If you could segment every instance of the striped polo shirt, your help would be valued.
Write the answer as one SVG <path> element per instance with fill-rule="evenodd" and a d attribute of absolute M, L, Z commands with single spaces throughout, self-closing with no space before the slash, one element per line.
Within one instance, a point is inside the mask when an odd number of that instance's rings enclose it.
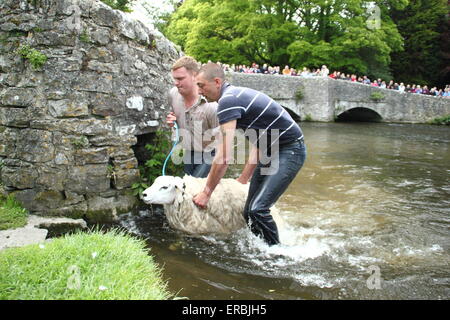
<path fill-rule="evenodd" d="M 257 134 L 257 141 L 252 141 L 252 135 L 246 135 L 252 143 L 259 147 L 259 143 L 263 137 L 266 139 L 266 146 L 270 146 L 276 143 L 281 145 L 295 141 L 303 136 L 302 130 L 285 109 L 271 98 L 263 93 L 249 88 L 233 86 L 225 82 L 221 89 L 221 96 L 218 102 L 217 116 L 219 120 L 219 125 L 233 120 L 237 120 L 237 128 L 243 129 L 247 133 L 248 129 L 253 129 Z"/>

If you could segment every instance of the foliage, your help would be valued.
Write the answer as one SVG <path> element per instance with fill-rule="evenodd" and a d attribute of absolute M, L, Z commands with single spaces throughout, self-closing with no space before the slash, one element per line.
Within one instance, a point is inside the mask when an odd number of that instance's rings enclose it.
<path fill-rule="evenodd" d="M 39 51 L 30 47 L 29 45 L 24 45 L 20 46 L 17 52 L 23 58 L 29 61 L 32 66 L 34 70 L 38 70 L 42 68 L 42 66 L 46 63 L 47 59 L 47 56 Z"/>
<path fill-rule="evenodd" d="M 397 25 L 399 31 L 405 40 L 404 43 L 404 51 L 393 53 L 391 58 L 394 62 L 391 66 L 397 82 L 433 85 L 439 86 L 447 84 L 444 79 L 450 75 L 450 22 L 448 18 L 450 11 L 447 0 L 410 0 L 410 4 L 403 10 L 392 10 L 390 14 L 393 20 Z"/>
<path fill-rule="evenodd" d="M 22 207 L 12 195 L 8 195 L 4 198 L 0 192 L 0 230 L 13 229 L 25 226 L 27 221 L 27 217 L 28 215 L 27 210 Z"/>
<path fill-rule="evenodd" d="M 86 43 L 90 43 L 91 39 L 90 40 L 90 36 L 87 30 L 83 30 L 81 34 L 79 36 L 80 41 Z"/>
<path fill-rule="evenodd" d="M 161 5 L 160 1 L 157 2 L 152 0 L 141 0 L 140 4 L 141 4 L 147 15 L 157 29 L 164 33 L 169 22 L 171 15 L 171 11 L 175 10 L 181 3 L 179 0 L 163 0 Z"/>
<path fill-rule="evenodd" d="M 11 248 L 0 252 L 0 300 L 121 300 L 166 299 L 170 297 L 166 284 L 162 280 L 161 271 L 148 254 L 148 250 L 144 241 L 130 236 L 121 231 L 113 230 L 106 233 L 98 231 L 68 235 L 62 238 L 55 238 L 50 242 L 39 245 L 31 245 L 20 248 Z"/>
<path fill-rule="evenodd" d="M 450 125 L 450 115 L 445 116 L 436 118 L 431 121 L 430 120 L 430 124 L 443 125 Z"/>
<path fill-rule="evenodd" d="M 87 137 L 86 136 L 82 136 L 76 139 L 73 139 L 71 142 L 73 146 L 77 149 L 81 149 L 87 147 L 89 145 L 89 141 Z"/>
<path fill-rule="evenodd" d="M 300 87 L 295 93 L 295 101 L 297 102 L 301 101 L 304 97 L 304 94 L 302 89 Z"/>
<path fill-rule="evenodd" d="M 134 195 L 138 195 L 150 185 L 152 184 L 157 177 L 161 175 L 164 162 L 166 159 L 172 148 L 172 143 L 170 139 L 169 131 L 159 130 L 155 134 L 154 139 L 152 144 L 147 144 L 145 147 L 148 152 L 148 160 L 146 161 L 144 166 L 140 166 L 140 171 L 141 181 L 138 182 L 132 185 Z M 183 165 L 174 163 L 174 161 L 168 160 L 166 167 L 166 174 L 169 175 L 178 176 L 183 174 Z M 177 157 L 182 156 L 175 151 Z"/>
<path fill-rule="evenodd" d="M 382 93 L 378 91 L 375 91 L 371 93 L 369 98 L 373 101 L 377 102 L 382 101 L 385 97 L 386 96 Z"/>
<path fill-rule="evenodd" d="M 316 0 L 256 0 L 252 1 L 236 0 L 186 0 L 172 15 L 165 30 L 166 36 L 181 46 L 184 51 L 202 61 L 211 60 L 237 64 L 264 63 L 283 66 L 288 64 L 296 68 L 306 67 L 315 68 L 325 63 L 331 68 L 350 73 L 364 73 L 370 76 L 379 77 L 389 76 L 390 53 L 402 49 L 402 39 L 395 25 L 386 13 L 392 7 L 400 8 L 406 5 L 407 0 L 394 1 L 378 0 L 373 2 L 381 8 L 380 16 L 381 22 L 379 28 L 368 29 L 368 20 L 370 13 L 365 0 L 336 0 L 332 1 Z"/>
<path fill-rule="evenodd" d="M 136 0 L 100 0 L 103 2 L 111 7 L 111 8 L 119 10 L 126 12 L 132 12 L 131 7 L 132 3 Z"/>

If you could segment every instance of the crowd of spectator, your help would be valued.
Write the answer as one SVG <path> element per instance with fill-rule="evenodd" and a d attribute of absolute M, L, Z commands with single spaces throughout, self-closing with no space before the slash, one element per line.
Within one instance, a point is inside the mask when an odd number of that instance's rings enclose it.
<path fill-rule="evenodd" d="M 376 87 L 395 90 L 403 92 L 441 97 L 450 98 L 450 85 L 446 85 L 444 89 L 439 89 L 436 87 L 430 88 L 426 85 L 423 86 L 414 84 L 410 85 L 410 84 L 405 85 L 403 82 L 398 83 L 391 79 L 388 83 L 381 79 L 370 80 L 367 76 L 358 76 L 355 74 L 347 74 L 337 71 L 331 73 L 325 64 L 320 68 L 316 69 L 302 68 L 302 70 L 297 70 L 286 65 L 282 70 L 278 65 L 273 67 L 266 64 L 260 65 L 254 63 L 250 66 L 242 65 L 235 65 L 221 64 L 226 72 L 254 73 L 280 75 L 290 76 L 313 77 L 329 77 L 333 79 L 357 82 Z"/>

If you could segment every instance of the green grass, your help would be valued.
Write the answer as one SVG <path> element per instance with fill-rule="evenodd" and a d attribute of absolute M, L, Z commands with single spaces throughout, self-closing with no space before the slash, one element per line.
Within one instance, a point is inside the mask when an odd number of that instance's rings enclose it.
<path fill-rule="evenodd" d="M 113 300 L 132 299 L 145 300 L 149 299 L 156 300 L 167 299 L 171 297 L 161 276 L 161 271 L 156 265 L 148 254 L 144 241 L 132 237 L 121 231 L 113 230 L 108 232 L 94 231 L 87 233 L 78 233 L 55 239 L 42 245 L 32 245 L 20 248 L 12 248 L 0 251 L 0 300 L 26 300 L 30 299 L 43 300 Z"/>
<path fill-rule="evenodd" d="M 0 196 L 0 230 L 13 229 L 25 226 L 27 222 L 27 218 L 28 214 L 26 209 L 22 208 L 20 204 L 16 201 L 14 197 L 9 195 L 5 197 Z"/>

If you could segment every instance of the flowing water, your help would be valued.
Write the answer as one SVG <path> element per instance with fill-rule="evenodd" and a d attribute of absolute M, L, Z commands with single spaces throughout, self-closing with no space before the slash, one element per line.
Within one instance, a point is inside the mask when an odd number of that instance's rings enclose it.
<path fill-rule="evenodd" d="M 308 157 L 304 167 L 277 204 L 286 223 L 285 228 L 280 230 L 281 245 L 269 247 L 247 230 L 241 230 L 227 239 L 212 237 L 193 238 L 173 230 L 167 225 L 161 208 L 142 210 L 137 214 L 123 216 L 121 223 L 130 231 L 147 239 L 151 255 L 164 267 L 164 275 L 172 292 L 191 299 L 450 299 L 450 128 L 424 125 L 365 123 L 300 123 L 305 135 Z"/>

